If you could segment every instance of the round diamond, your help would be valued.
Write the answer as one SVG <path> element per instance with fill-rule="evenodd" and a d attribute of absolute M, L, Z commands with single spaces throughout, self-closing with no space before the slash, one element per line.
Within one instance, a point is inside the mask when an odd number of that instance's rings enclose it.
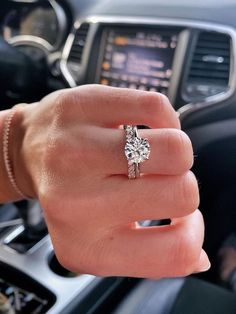
<path fill-rule="evenodd" d="M 146 160 L 148 160 L 150 153 L 150 147 L 149 143 L 147 139 L 143 139 L 138 137 L 134 137 L 129 142 L 128 140 L 125 146 L 125 154 L 128 161 L 137 164 L 142 162 Z"/>

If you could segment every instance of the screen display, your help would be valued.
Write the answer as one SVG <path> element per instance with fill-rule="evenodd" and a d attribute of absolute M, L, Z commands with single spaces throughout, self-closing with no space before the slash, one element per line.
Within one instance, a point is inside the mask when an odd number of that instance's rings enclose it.
<path fill-rule="evenodd" d="M 175 49 L 177 45 L 179 32 L 171 30 L 156 29 L 143 31 L 133 30 L 121 28 L 110 30 L 104 33 L 104 46 L 103 53 L 99 67 L 98 76 L 98 80 L 100 84 L 112 86 L 160 92 L 164 94 L 168 94 L 168 90 L 172 73 L 172 66 Z"/>

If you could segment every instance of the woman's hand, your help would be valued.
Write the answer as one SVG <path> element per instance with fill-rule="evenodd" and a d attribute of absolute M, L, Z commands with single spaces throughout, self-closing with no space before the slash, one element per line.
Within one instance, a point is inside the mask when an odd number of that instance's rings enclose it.
<path fill-rule="evenodd" d="M 193 162 L 193 153 L 191 143 L 186 134 L 181 131 L 178 117 L 166 97 L 160 94 L 92 85 L 88 85 L 72 89 L 55 92 L 39 102 L 19 109 L 13 127 L 15 126 L 12 136 L 15 143 L 11 152 L 14 162 L 14 170 L 18 185 L 25 194 L 38 198 L 44 210 L 47 223 L 57 257 L 65 267 L 75 272 L 88 273 L 103 276 L 130 276 L 156 278 L 170 276 L 181 276 L 209 269 L 209 261 L 202 248 L 204 229 L 202 217 L 197 208 L 199 204 L 198 184 L 194 175 L 189 171 Z M 141 164 L 141 178 L 134 180 L 127 180 L 127 161 L 124 154 L 125 136 L 124 131 L 118 127 L 123 124 L 146 125 L 153 129 L 140 131 L 140 136 L 149 140 L 151 148 L 150 159 Z M 136 221 L 157 219 L 172 218 L 171 226 L 144 228 L 137 225 Z"/>

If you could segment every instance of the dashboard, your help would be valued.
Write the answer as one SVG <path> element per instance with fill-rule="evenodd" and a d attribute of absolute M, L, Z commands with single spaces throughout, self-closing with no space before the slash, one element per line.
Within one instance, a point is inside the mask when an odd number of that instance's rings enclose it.
<path fill-rule="evenodd" d="M 172 75 L 172 65 L 179 34 L 177 30 L 168 30 L 162 29 L 157 32 L 154 30 L 141 28 L 137 29 L 130 27 L 128 30 L 123 27 L 118 28 L 112 27 L 113 28 L 106 27 L 103 31 L 101 42 L 100 64 L 98 62 L 98 70 L 96 76 L 96 81 L 101 84 L 117 87 L 117 86 L 127 88 L 147 90 L 167 94 L 169 86 L 170 79 Z"/>
<path fill-rule="evenodd" d="M 222 8 L 220 3 L 209 0 L 195 5 L 184 0 L 172 0 L 167 4 L 160 0 L 156 1 L 150 0 L 144 5 L 141 1 L 131 0 L 128 5 L 122 0 L 118 3 L 110 0 L 91 1 L 24 0 L 8 0 L 1 10 L 0 27 L 1 34 L 6 41 L 36 60 L 40 57 L 46 59 L 51 76 L 61 79 L 70 87 L 88 83 L 95 83 L 117 87 L 123 87 L 160 92 L 168 96 L 176 109 L 183 113 L 195 111 L 230 98 L 234 94 L 235 78 L 235 55 L 236 37 L 231 18 L 224 24 L 226 12 L 231 17 L 232 1 L 228 0 L 227 5 Z M 207 8 L 212 12 L 211 17 L 206 17 L 205 12 Z M 199 20 L 195 16 L 194 11 L 199 13 Z"/>
<path fill-rule="evenodd" d="M 188 0 L 129 0 L 99 0 L 69 0 L 65 1 L 55 0 L 4 0 L 0 10 L 0 34 L 8 43 L 34 60 L 45 59 L 43 66 L 47 66 L 47 85 L 50 78 L 54 82 L 42 91 L 46 94 L 57 89 L 91 83 L 163 93 L 169 97 L 175 109 L 179 112 L 183 128 L 193 127 L 209 122 L 236 117 L 236 77 L 235 73 L 236 63 L 236 24 L 235 15 L 236 5 L 234 0 L 227 0 L 223 3 L 218 0 L 199 0 L 196 4 Z M 89 275 L 82 275 L 72 278 L 71 274 L 65 277 L 64 270 L 58 273 L 59 265 L 52 266 L 53 249 L 49 236 L 45 235 L 24 252 L 19 253 L 16 249 L 21 240 L 20 236 L 24 229 L 22 222 L 0 235 L 0 263 L 8 264 L 15 269 L 23 272 L 21 281 L 14 282 L 0 272 L 0 293 L 9 292 L 9 297 L 16 290 L 25 307 L 42 308 L 37 313 L 45 312 L 45 308 L 51 308 L 50 314 L 64 313 L 65 307 L 76 299 L 79 301 L 84 291 L 98 279 Z M 32 280 L 40 284 L 40 288 L 29 292 L 27 287 L 21 286 L 27 274 L 27 282 Z"/>
<path fill-rule="evenodd" d="M 62 42 L 66 34 L 67 28 L 67 20 L 65 12 L 61 6 L 54 0 L 49 1 L 33 2 L 20 2 L 8 1 L 3 10 L 1 24 L 1 34 L 5 40 L 14 45 L 27 44 L 31 46 L 37 46 L 50 51 L 55 50 L 62 45 Z"/>
<path fill-rule="evenodd" d="M 233 52 L 235 48 L 235 31 L 229 27 L 184 20 L 174 20 L 166 18 L 154 18 L 107 16 L 93 16 L 76 25 L 66 44 L 62 58 L 61 65 L 62 71 L 70 86 L 75 86 L 84 82 L 91 82 L 118 87 L 125 87 L 143 90 L 161 92 L 169 97 L 177 110 L 181 109 L 190 104 L 194 110 L 200 106 L 207 106 L 216 100 L 225 99 L 231 95 L 234 78 L 233 74 L 235 61 Z"/>

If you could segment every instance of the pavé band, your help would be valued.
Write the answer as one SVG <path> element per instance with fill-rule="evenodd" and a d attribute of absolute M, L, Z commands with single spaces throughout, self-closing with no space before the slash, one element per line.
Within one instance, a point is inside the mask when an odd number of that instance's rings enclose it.
<path fill-rule="evenodd" d="M 134 179 L 140 177 L 139 164 L 142 162 L 149 159 L 150 151 L 150 145 L 147 139 L 143 139 L 138 136 L 138 131 L 137 126 L 129 125 L 124 125 L 124 127 L 126 138 L 126 142 L 124 150 L 128 163 L 128 178 L 130 179 Z"/>

